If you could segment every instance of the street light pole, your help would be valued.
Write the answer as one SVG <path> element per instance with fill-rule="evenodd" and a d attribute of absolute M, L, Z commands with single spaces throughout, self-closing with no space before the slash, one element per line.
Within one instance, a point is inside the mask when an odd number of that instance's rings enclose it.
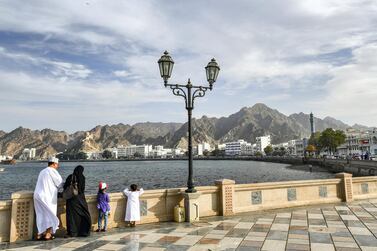
<path fill-rule="evenodd" d="M 209 86 L 196 86 L 192 85 L 189 78 L 186 85 L 174 84 L 168 84 L 168 80 L 171 76 L 172 69 L 174 64 L 174 62 L 166 50 L 161 57 L 158 62 L 161 76 L 163 78 L 165 87 L 169 87 L 172 91 L 174 95 L 183 97 L 185 101 L 185 104 L 188 115 L 188 173 L 187 188 L 186 193 L 194 193 L 196 192 L 193 180 L 193 164 L 192 141 L 192 111 L 194 108 L 194 104 L 195 98 L 204 97 L 207 90 L 211 91 L 216 80 L 220 69 L 215 59 L 212 59 L 205 68 L 206 69 L 207 81 L 209 82 Z"/>

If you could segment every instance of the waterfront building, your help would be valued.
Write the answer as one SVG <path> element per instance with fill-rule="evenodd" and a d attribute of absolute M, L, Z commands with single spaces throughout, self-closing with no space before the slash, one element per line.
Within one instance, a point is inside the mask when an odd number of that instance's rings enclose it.
<path fill-rule="evenodd" d="M 22 160 L 31 160 L 35 159 L 36 155 L 36 149 L 34 148 L 25 148 L 22 152 L 21 156 L 19 157 L 21 161 Z"/>
<path fill-rule="evenodd" d="M 206 142 L 202 142 L 204 143 L 200 143 L 196 146 L 194 146 L 194 155 L 199 156 L 205 155 L 204 154 L 205 151 L 210 152 L 212 150 L 210 144 Z"/>
<path fill-rule="evenodd" d="M 346 136 L 345 143 L 337 147 L 337 151 L 338 155 L 344 157 L 348 155 L 355 156 L 359 156 L 367 154 L 374 156 L 373 157 L 377 155 L 377 130 L 365 131 L 360 131 L 350 128 L 345 131 Z"/>
<path fill-rule="evenodd" d="M 295 147 L 296 155 L 299 156 L 304 156 L 306 147 L 308 146 L 308 139 L 306 138 L 301 139 L 295 140 Z"/>
<path fill-rule="evenodd" d="M 261 153 L 264 153 L 264 148 L 268 146 L 269 145 L 271 145 L 271 139 L 270 135 L 268 135 L 264 136 L 256 137 L 256 143 L 257 151 Z"/>
<path fill-rule="evenodd" d="M 221 151 L 225 151 L 226 146 L 225 142 L 224 144 L 218 144 L 216 147 L 217 149 Z"/>
<path fill-rule="evenodd" d="M 245 141 L 241 139 L 242 140 L 237 140 L 239 141 L 225 143 L 225 155 L 230 156 L 248 155 L 252 155 L 253 151 L 253 149 L 252 144 Z"/>
<path fill-rule="evenodd" d="M 152 152 L 152 145 L 131 145 L 129 146 L 118 146 L 117 148 L 117 152 L 118 158 L 127 157 L 133 157 L 138 156 L 146 158 L 147 157 L 151 156 Z"/>
<path fill-rule="evenodd" d="M 288 143 L 287 150 L 288 155 L 292 155 L 293 156 L 297 155 L 296 148 L 296 140 L 290 140 L 286 143 Z"/>

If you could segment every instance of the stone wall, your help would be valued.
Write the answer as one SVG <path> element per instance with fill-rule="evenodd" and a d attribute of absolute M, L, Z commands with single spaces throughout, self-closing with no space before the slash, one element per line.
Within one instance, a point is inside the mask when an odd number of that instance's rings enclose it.
<path fill-rule="evenodd" d="M 200 195 L 197 201 L 200 217 L 220 215 L 231 215 L 246 212 L 327 203 L 334 203 L 342 201 L 351 201 L 355 199 L 377 198 L 377 177 L 370 177 L 352 178 L 352 174 L 340 173 L 333 179 L 261 183 L 253 184 L 236 184 L 231 180 L 224 180 L 216 181 L 214 186 L 196 187 Z M 33 196 L 32 192 L 23 191 L 12 194 L 12 200 L 0 201 L 0 218 L 2 223 L 0 227 L 0 241 L 30 240 L 35 234 L 35 218 L 33 208 Z M 140 197 L 141 209 L 141 224 L 174 220 L 174 207 L 177 205 L 184 206 L 184 188 L 156 190 L 148 190 Z M 108 223 L 109 228 L 121 227 L 125 226 L 124 220 L 126 204 L 126 197 L 121 193 L 110 193 L 111 212 Z M 88 195 L 87 199 L 93 223 L 92 229 L 97 229 L 97 222 L 96 195 Z M 65 210 L 65 204 L 64 200 L 59 200 L 58 211 L 58 216 L 61 222 L 61 227 L 58 234 L 64 234 L 66 229 Z"/>

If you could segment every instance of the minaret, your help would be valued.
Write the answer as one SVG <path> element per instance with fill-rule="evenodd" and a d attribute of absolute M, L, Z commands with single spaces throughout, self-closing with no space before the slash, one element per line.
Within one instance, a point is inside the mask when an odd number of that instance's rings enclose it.
<path fill-rule="evenodd" d="M 311 135 L 313 135 L 315 131 L 314 130 L 314 117 L 312 111 L 310 114 L 310 121 L 311 131 Z"/>

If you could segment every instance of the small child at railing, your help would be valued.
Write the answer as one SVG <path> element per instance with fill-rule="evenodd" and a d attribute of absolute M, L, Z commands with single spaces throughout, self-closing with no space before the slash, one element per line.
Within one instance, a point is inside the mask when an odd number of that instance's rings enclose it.
<path fill-rule="evenodd" d="M 136 184 L 132 184 L 128 190 L 128 188 L 123 191 L 124 193 L 127 197 L 127 205 L 126 210 L 125 221 L 129 223 L 131 227 L 135 227 L 136 223 L 136 221 L 140 221 L 140 206 L 139 197 L 144 191 L 142 188 L 138 190 L 138 186 Z"/>
<path fill-rule="evenodd" d="M 107 228 L 108 216 L 110 213 L 110 206 L 109 204 L 110 200 L 109 196 L 106 192 L 107 187 L 107 183 L 101 182 L 99 184 L 99 189 L 97 195 L 97 199 L 98 219 L 98 228 L 95 232 L 106 232 Z M 104 219 L 104 225 L 102 229 L 102 226 L 102 219 Z"/>

